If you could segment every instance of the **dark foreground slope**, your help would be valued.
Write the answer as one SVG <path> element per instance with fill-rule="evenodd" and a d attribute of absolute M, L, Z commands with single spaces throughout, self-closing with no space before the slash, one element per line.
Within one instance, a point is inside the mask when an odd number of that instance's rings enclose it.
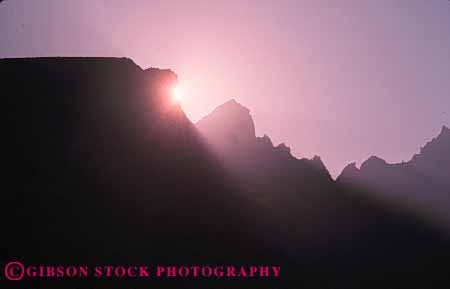
<path fill-rule="evenodd" d="M 298 160 L 292 157 L 285 146 L 273 147 L 269 138 L 255 138 L 249 114 L 234 115 L 232 119 L 245 119 L 236 125 L 244 130 L 242 145 L 240 135 L 232 137 L 231 145 L 221 152 L 205 144 L 195 128 L 179 107 L 170 101 L 169 91 L 176 81 L 176 75 L 167 70 L 151 69 L 143 70 L 127 59 L 94 58 L 0 59 L 0 78 L 3 106 L 2 157 L 4 169 L 0 202 L 1 234 L 0 258 L 2 263 L 12 260 L 20 260 L 25 263 L 62 264 L 223 264 L 251 264 L 274 263 L 282 266 L 282 279 L 277 282 L 203 281 L 180 280 L 174 281 L 137 280 L 118 282 L 99 280 L 32 282 L 8 282 L 0 272 L 0 285 L 33 288 L 146 288 L 153 287 L 228 288 L 232 287 L 249 288 L 444 288 L 436 282 L 447 277 L 448 242 L 429 228 L 366 198 L 352 195 L 334 183 L 320 160 Z"/>
<path fill-rule="evenodd" d="M 171 102 L 169 93 L 176 82 L 176 75 L 168 70 L 151 69 L 143 70 L 127 59 L 88 58 L 1 59 L 0 68 L 3 124 L 2 137 L 3 167 L 7 169 L 3 175 L 0 205 L 2 234 L 0 252 L 1 260 L 19 260 L 52 264 L 117 264 L 138 262 L 142 264 L 172 263 L 179 264 L 246 262 L 263 255 L 264 250 L 253 237 L 246 217 L 251 211 L 233 188 L 225 173 L 199 140 L 195 128 L 178 106 Z"/>

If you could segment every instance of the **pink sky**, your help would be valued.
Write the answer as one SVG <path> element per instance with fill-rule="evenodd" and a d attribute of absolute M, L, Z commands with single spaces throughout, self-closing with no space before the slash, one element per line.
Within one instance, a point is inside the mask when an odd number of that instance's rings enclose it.
<path fill-rule="evenodd" d="M 334 176 L 348 163 L 354 161 L 360 162 L 374 153 L 392 162 L 407 160 L 427 141 L 438 133 L 442 125 L 450 122 L 450 3 L 445 0 L 427 1 L 391 0 L 357 1 L 84 1 L 35 1 L 13 0 L 0 4 L 0 57 L 37 56 L 109 56 L 130 57 L 143 68 L 150 67 L 170 68 L 177 72 L 184 91 L 183 109 L 194 122 L 231 97 L 249 108 L 255 121 L 258 136 L 267 133 L 277 143 L 284 142 L 290 146 L 297 157 L 320 155 Z"/>

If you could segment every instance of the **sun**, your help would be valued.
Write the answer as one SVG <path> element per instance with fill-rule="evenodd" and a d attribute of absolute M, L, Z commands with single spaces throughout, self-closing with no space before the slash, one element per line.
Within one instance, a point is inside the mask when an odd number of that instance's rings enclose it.
<path fill-rule="evenodd" d="M 172 90 L 172 102 L 180 104 L 182 102 L 183 92 L 183 90 L 178 86 L 174 86 Z"/>

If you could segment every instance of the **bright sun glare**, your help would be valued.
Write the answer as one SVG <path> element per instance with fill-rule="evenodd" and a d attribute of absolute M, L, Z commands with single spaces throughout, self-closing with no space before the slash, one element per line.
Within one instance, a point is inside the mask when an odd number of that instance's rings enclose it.
<path fill-rule="evenodd" d="M 175 86 L 173 89 L 172 94 L 172 100 L 176 103 L 181 103 L 183 94 L 182 90 L 179 86 Z"/>

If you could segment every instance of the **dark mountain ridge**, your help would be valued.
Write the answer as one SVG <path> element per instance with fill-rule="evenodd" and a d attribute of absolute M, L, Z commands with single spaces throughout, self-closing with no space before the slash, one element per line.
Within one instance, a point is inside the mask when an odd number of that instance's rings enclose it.
<path fill-rule="evenodd" d="M 363 191 L 373 191 L 372 195 L 382 201 L 392 203 L 418 214 L 418 217 L 426 219 L 430 222 L 439 225 L 445 230 L 450 230 L 450 130 L 444 125 L 439 135 L 421 148 L 420 153 L 414 155 L 410 161 L 396 164 L 390 164 L 380 158 L 373 156 L 361 164 L 359 169 L 353 164 L 348 165 L 337 179 L 337 183 L 357 187 Z"/>
<path fill-rule="evenodd" d="M 6 171 L 0 202 L 2 225 L 1 258 L 51 264 L 98 263 L 164 263 L 185 264 L 227 262 L 264 259 L 265 246 L 257 242 L 248 219 L 253 209 L 238 194 L 223 168 L 207 150 L 198 136 L 195 128 L 178 106 L 169 101 L 171 88 L 176 82 L 176 75 L 169 70 L 151 69 L 143 70 L 128 59 L 100 58 L 37 58 L 0 60 L 0 75 L 3 100 L 3 148 Z M 74 283 L 62 282 L 53 285 L 74 287 Z M 133 283 L 124 287 L 138 286 Z M 144 281 L 140 286 L 149 286 Z"/>
<path fill-rule="evenodd" d="M 446 279 L 444 264 L 449 258 L 448 240 L 428 227 L 382 206 L 347 185 L 334 183 L 319 156 L 311 160 L 294 158 L 285 144 L 274 147 L 268 136 L 256 137 L 249 110 L 232 101 L 205 119 L 198 130 L 186 117 L 180 107 L 169 101 L 171 88 L 176 82 L 176 75 L 169 70 L 141 69 L 129 59 L 101 58 L 0 59 L 0 80 L 3 99 L 3 163 L 6 168 L 0 202 L 2 235 L 0 259 L 51 264 L 102 263 L 224 264 L 278 264 L 282 266 L 282 279 L 270 281 L 207 280 L 201 281 L 187 280 L 152 282 L 150 286 L 205 288 L 274 288 L 377 288 L 390 286 L 400 288 L 438 288 L 438 282 Z M 78 283 L 52 280 L 38 285 L 59 288 L 88 287 L 127 288 L 148 288 L 149 281 L 114 282 L 89 280 Z M 22 282 L 16 288 L 37 284 Z"/>
<path fill-rule="evenodd" d="M 283 143 L 275 147 L 267 135 L 258 138 L 255 133 L 255 126 L 250 115 L 250 110 L 232 99 L 216 108 L 213 112 L 201 119 L 196 125 L 199 130 L 216 153 L 229 168 L 245 185 L 247 190 L 260 192 L 266 191 L 296 191 L 304 197 L 312 192 L 316 193 L 324 190 L 326 185 L 335 186 L 324 164 L 317 155 L 312 160 L 304 159 L 297 159 L 290 154 L 290 148 Z M 450 230 L 450 160 L 450 133 L 447 127 L 443 126 L 439 135 L 424 146 L 410 161 L 397 164 L 389 164 L 379 157 L 373 156 L 363 162 L 359 170 L 354 163 L 346 167 L 336 181 L 337 186 L 344 185 L 355 186 L 367 191 L 374 191 L 372 197 L 380 201 L 395 205 L 418 214 L 418 218 L 425 218 L 430 222 L 445 226 Z M 281 195 L 265 194 L 272 202 Z M 333 199 L 336 194 L 331 194 L 325 199 Z M 328 188 L 332 192 L 335 188 Z M 312 185 L 307 188 L 305 184 Z M 336 199 L 333 203 L 340 202 Z"/>

